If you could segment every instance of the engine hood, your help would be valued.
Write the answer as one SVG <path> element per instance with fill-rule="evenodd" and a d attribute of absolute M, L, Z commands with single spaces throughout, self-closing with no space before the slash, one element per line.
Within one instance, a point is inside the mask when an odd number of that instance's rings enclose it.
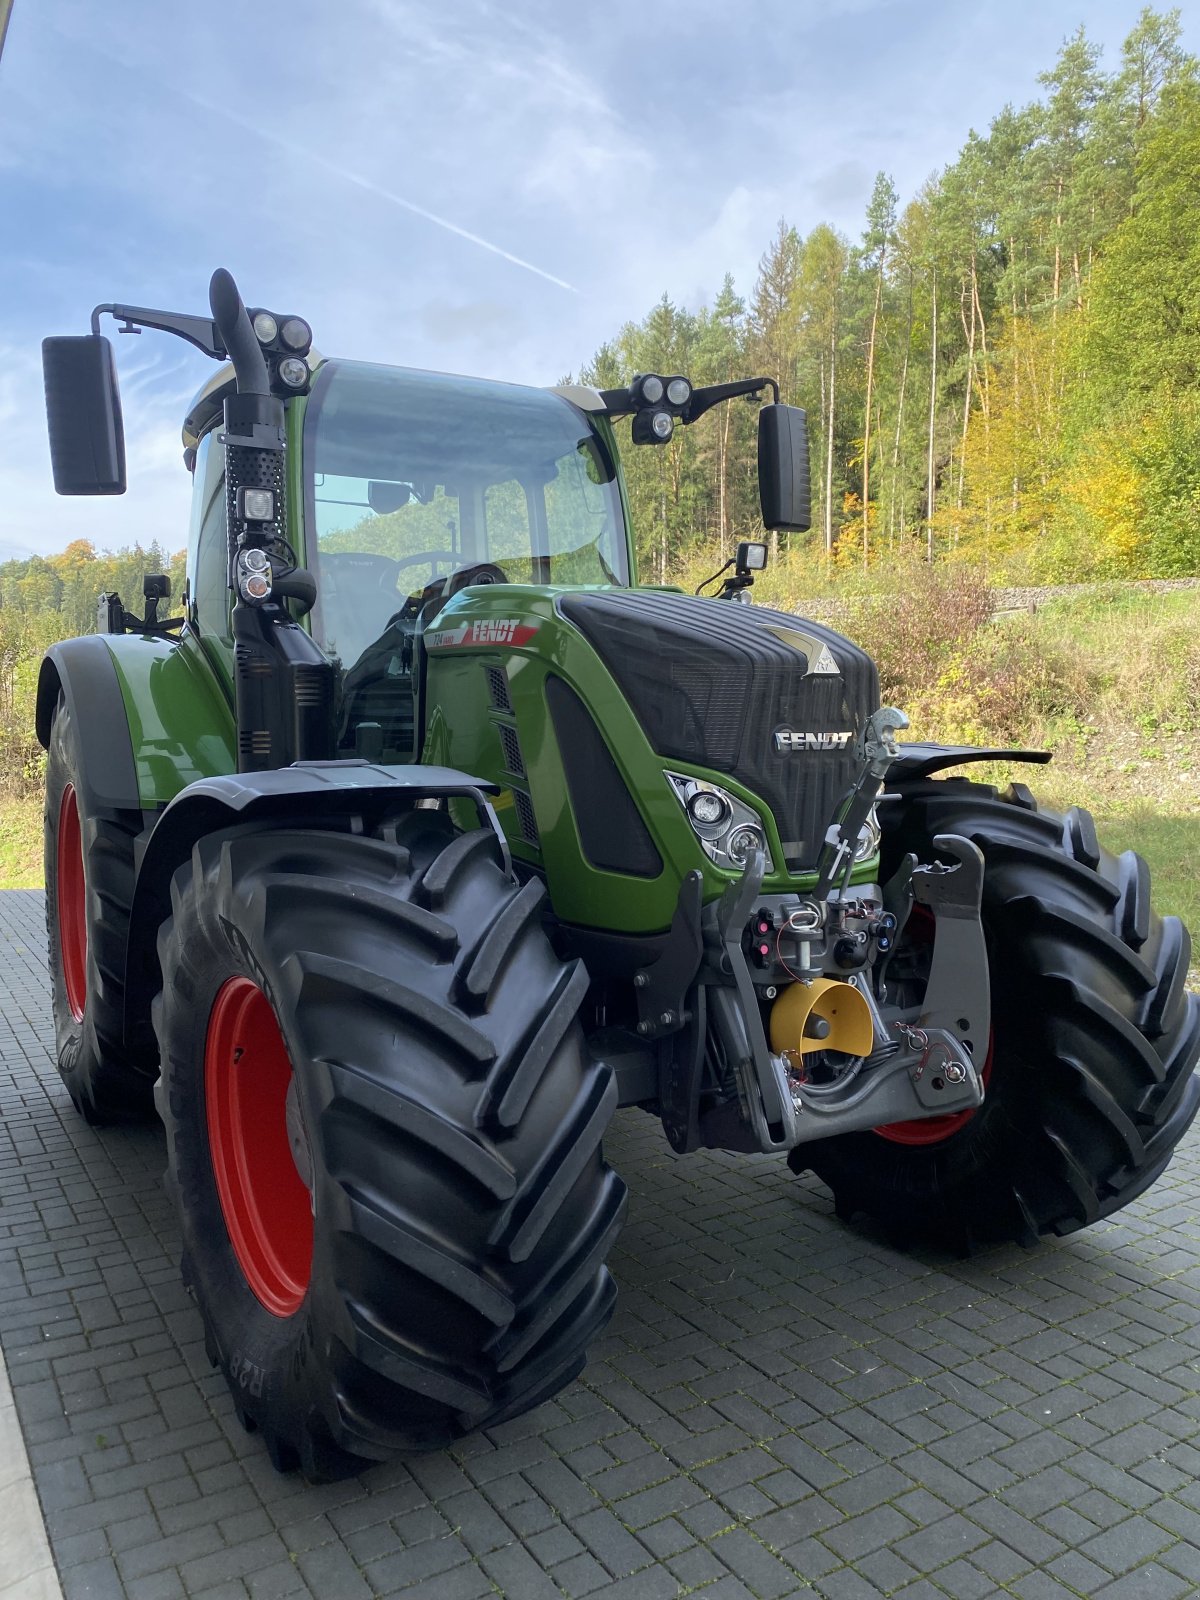
<path fill-rule="evenodd" d="M 559 613 L 586 636 L 620 687 L 654 750 L 662 757 L 729 774 L 761 797 L 774 814 L 789 871 L 805 871 L 814 866 L 832 811 L 857 774 L 854 738 L 879 703 L 877 674 L 872 660 L 849 640 L 816 622 L 765 608 L 659 592 L 607 590 L 564 594 L 557 600 Z"/>

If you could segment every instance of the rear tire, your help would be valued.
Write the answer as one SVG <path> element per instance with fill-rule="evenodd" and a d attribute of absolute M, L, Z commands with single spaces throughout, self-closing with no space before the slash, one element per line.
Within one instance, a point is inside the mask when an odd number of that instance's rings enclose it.
<path fill-rule="evenodd" d="M 60 694 L 52 725 L 47 757 L 44 827 L 44 854 L 47 933 L 58 1068 L 76 1107 L 91 1124 L 152 1116 L 152 1079 L 124 1060 L 124 980 L 134 876 L 134 841 L 142 826 L 140 813 L 90 810 L 81 767 L 81 751 L 69 705 Z"/>
<path fill-rule="evenodd" d="M 932 1143 L 905 1145 L 877 1132 L 855 1133 L 799 1146 L 788 1157 L 795 1172 L 809 1168 L 833 1190 L 838 1214 L 847 1220 L 860 1211 L 882 1223 L 899 1243 L 930 1237 L 965 1251 L 978 1244 L 1066 1234 L 1116 1212 L 1157 1180 L 1200 1106 L 1200 1007 L 1185 986 L 1190 950 L 1188 932 L 1176 917 L 1159 918 L 1150 907 L 1148 870 L 1132 851 L 1116 858 L 1099 846 L 1090 814 L 1076 807 L 1063 816 L 1038 807 L 1022 784 L 1001 793 L 960 779 L 915 784 L 885 809 L 884 876 L 907 850 L 931 860 L 933 835 L 954 832 L 975 841 L 985 855 L 982 919 L 989 946 L 992 992 L 992 1059 L 984 1105 L 962 1124 Z"/>
<path fill-rule="evenodd" d="M 246 827 L 202 840 L 172 884 L 172 915 L 158 938 L 164 989 L 154 1008 L 163 1069 L 157 1096 L 168 1139 L 169 1182 L 179 1205 L 186 1278 L 203 1315 L 211 1359 L 223 1369 L 244 1424 L 261 1430 L 275 1465 L 326 1480 L 405 1450 L 436 1448 L 541 1402 L 574 1378 L 612 1309 L 616 1290 L 603 1263 L 624 1215 L 625 1187 L 604 1162 L 600 1144 L 617 1101 L 612 1070 L 588 1057 L 577 1014 L 588 983 L 581 964 L 559 962 L 541 927 L 542 888 L 507 877 L 490 833 L 452 834 L 439 813 L 417 812 L 378 835 Z M 301 1199 L 289 1223 L 263 1222 L 264 1252 L 245 1242 L 257 1214 L 275 1208 L 277 1181 L 255 1191 L 254 1168 L 277 1170 L 289 1060 L 294 1091 L 289 1130 L 312 1189 L 287 1179 Z M 232 1073 L 272 1054 L 264 1006 L 282 1047 L 236 1139 L 213 1129 L 233 1115 L 214 1071 Z M 243 1000 L 257 1020 L 239 1044 Z M 273 1279 L 269 1261 L 273 1240 L 284 1274 Z M 257 1124 L 274 1127 L 256 1147 Z M 311 1228 L 307 1259 L 299 1230 Z"/>

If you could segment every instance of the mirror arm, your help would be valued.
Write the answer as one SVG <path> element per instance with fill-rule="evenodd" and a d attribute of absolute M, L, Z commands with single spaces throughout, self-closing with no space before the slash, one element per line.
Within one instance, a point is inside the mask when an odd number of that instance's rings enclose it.
<path fill-rule="evenodd" d="M 692 423 L 717 404 L 736 397 L 757 395 L 765 388 L 770 387 L 775 404 L 779 399 L 779 390 L 774 378 L 761 377 L 695 388 L 682 413 L 682 421 L 686 424 Z"/>
<path fill-rule="evenodd" d="M 92 334 L 100 335 L 99 319 L 102 314 L 108 314 L 123 325 L 118 331 L 125 333 L 136 333 L 145 328 L 171 333 L 186 340 L 214 359 L 223 360 L 228 354 L 214 319 L 116 303 L 105 303 L 94 308 L 91 317 Z"/>
<path fill-rule="evenodd" d="M 716 405 L 733 398 L 758 395 L 765 387 L 771 390 L 774 403 L 779 402 L 779 388 L 775 380 L 767 376 L 695 388 L 679 415 L 683 424 L 690 424 Z M 632 414 L 638 409 L 630 387 L 599 390 L 605 414 L 611 418 Z"/>
<path fill-rule="evenodd" d="M 603 403 L 605 416 L 614 418 L 634 413 L 637 408 L 630 387 L 600 390 L 599 394 Z"/>

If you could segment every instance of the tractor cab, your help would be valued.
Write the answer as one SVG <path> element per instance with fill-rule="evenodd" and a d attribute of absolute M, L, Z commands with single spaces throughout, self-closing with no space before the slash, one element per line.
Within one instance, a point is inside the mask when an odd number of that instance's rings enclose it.
<path fill-rule="evenodd" d="M 337 750 L 397 761 L 413 760 L 420 633 L 441 602 L 467 586 L 513 583 L 626 587 L 631 581 L 631 545 L 615 441 L 599 394 L 579 385 L 555 390 L 351 361 L 318 361 L 310 392 L 289 401 L 289 430 L 300 458 L 302 491 L 291 508 L 291 540 L 297 559 L 314 577 L 317 595 L 306 625 L 338 670 Z M 230 659 L 232 636 L 225 511 L 226 473 L 219 424 L 233 375 L 226 368 L 198 393 L 184 425 L 185 456 L 195 478 L 188 614 L 212 654 Z"/>
<path fill-rule="evenodd" d="M 340 667 L 337 749 L 400 761 L 413 758 L 420 675 L 419 635 L 443 601 L 470 585 L 629 585 L 629 538 L 612 432 L 592 391 L 557 392 L 503 383 L 345 361 L 329 361 L 316 377 L 303 422 L 303 556 L 318 585 L 311 623 L 313 636 Z"/>

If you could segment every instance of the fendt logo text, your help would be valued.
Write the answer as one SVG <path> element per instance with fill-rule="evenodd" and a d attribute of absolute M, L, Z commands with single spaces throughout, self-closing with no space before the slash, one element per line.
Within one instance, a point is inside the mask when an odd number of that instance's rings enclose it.
<path fill-rule="evenodd" d="M 801 751 L 831 751 L 846 750 L 853 736 L 852 732 L 824 732 L 796 731 L 786 726 L 775 730 L 773 737 L 775 752 L 784 754 Z"/>

